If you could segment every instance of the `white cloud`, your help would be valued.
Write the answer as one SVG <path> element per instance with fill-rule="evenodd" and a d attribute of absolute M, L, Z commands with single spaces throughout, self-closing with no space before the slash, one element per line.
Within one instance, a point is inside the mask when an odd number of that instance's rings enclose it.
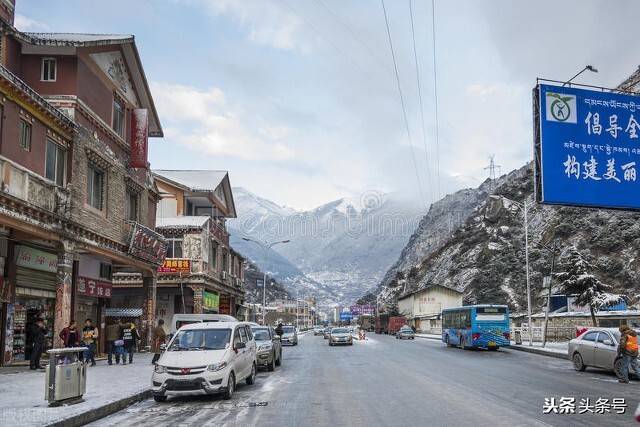
<path fill-rule="evenodd" d="M 301 41 L 300 33 L 303 28 L 303 22 L 292 10 L 288 10 L 286 4 L 267 0 L 244 0 L 240 1 L 234 0 L 186 0 L 190 3 L 198 3 L 204 5 L 208 11 L 216 16 L 222 15 L 229 16 L 245 30 L 248 39 L 258 44 L 285 50 L 292 50 L 296 49 L 305 50 L 309 49 Z"/>
<path fill-rule="evenodd" d="M 282 139 L 287 135 L 281 129 L 287 129 L 280 126 L 266 126 L 260 127 L 250 123 L 250 119 L 244 116 L 241 110 L 227 102 L 223 92 L 218 88 L 203 90 L 190 86 L 167 83 L 152 83 L 152 90 L 161 116 L 166 123 L 165 138 L 172 140 L 206 154 L 235 157 L 247 160 L 263 160 L 280 161 L 294 158 L 294 153 Z M 270 129 L 281 137 L 277 143 L 271 138 L 265 138 L 261 131 L 253 129 Z"/>
<path fill-rule="evenodd" d="M 14 23 L 17 28 L 22 31 L 45 31 L 50 29 L 49 25 L 45 23 L 32 19 L 26 16 L 20 14 L 16 14 Z"/>

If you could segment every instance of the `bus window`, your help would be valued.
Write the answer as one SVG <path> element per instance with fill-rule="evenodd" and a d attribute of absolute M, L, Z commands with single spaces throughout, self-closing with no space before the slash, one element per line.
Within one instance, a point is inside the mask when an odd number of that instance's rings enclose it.
<path fill-rule="evenodd" d="M 506 308 L 502 307 L 478 307 L 476 310 L 476 321 L 504 321 L 506 317 Z"/>

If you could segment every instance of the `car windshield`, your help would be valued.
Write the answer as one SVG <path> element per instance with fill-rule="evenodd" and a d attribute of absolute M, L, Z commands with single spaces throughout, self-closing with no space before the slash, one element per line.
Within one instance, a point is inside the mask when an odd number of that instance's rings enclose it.
<path fill-rule="evenodd" d="M 295 330 L 295 328 L 291 326 L 284 326 L 283 328 L 283 332 L 286 333 L 293 333 Z"/>
<path fill-rule="evenodd" d="M 401 332 L 413 332 L 411 328 L 403 328 L 405 327 L 401 328 Z"/>
<path fill-rule="evenodd" d="M 345 328 L 336 328 L 331 331 L 332 334 L 341 334 L 350 332 Z"/>
<path fill-rule="evenodd" d="M 252 328 L 252 330 L 254 337 L 256 341 L 267 341 L 271 339 L 270 335 L 268 330 L 264 328 Z"/>
<path fill-rule="evenodd" d="M 218 350 L 225 349 L 230 340 L 231 329 L 195 329 L 193 330 L 179 330 L 167 351 L 211 350 Z"/>

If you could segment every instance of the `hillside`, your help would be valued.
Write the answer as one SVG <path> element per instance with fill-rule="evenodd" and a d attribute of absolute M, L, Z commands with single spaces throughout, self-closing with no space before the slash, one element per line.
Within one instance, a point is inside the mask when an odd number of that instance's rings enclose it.
<path fill-rule="evenodd" d="M 617 291 L 633 296 L 638 294 L 640 231 L 640 214 L 632 212 L 540 205 L 533 204 L 533 191 L 532 168 L 528 165 L 503 177 L 497 182 L 490 196 L 482 197 L 474 210 L 449 238 L 437 245 L 412 268 L 397 271 L 393 278 L 379 289 L 383 300 L 394 301 L 401 292 L 420 288 L 432 283 L 439 283 L 464 291 L 464 302 L 469 303 L 507 303 L 515 310 L 524 310 L 526 306 L 526 286 L 522 203 L 526 197 L 529 205 L 530 270 L 534 304 L 538 308 L 543 305 L 542 290 L 542 278 L 549 273 L 551 261 L 551 249 L 554 237 L 559 250 L 556 271 L 561 270 L 568 248 L 573 244 L 591 258 L 596 268 L 595 274 L 604 282 L 612 284 Z M 408 257 L 420 258 L 420 252 L 408 246 L 405 251 Z M 432 231 L 422 229 L 411 241 L 419 241 Z M 486 183 L 476 191 L 483 194 L 486 190 Z"/>

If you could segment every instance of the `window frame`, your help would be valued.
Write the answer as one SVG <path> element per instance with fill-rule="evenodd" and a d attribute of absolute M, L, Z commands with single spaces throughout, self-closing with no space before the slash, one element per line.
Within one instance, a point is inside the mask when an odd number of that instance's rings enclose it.
<path fill-rule="evenodd" d="M 57 82 L 57 58 L 53 57 L 41 57 L 41 65 L 40 82 Z M 45 62 L 53 63 L 53 79 L 52 79 L 45 75 Z M 51 69 L 49 69 L 49 75 L 51 74 Z"/>
<path fill-rule="evenodd" d="M 125 138 L 126 116 L 126 105 L 118 97 L 114 95 L 113 99 L 112 108 L 112 128 L 116 134 L 122 138 Z M 117 121 L 120 125 L 120 128 L 116 127 Z"/>
<path fill-rule="evenodd" d="M 105 206 L 106 180 L 106 173 L 104 170 L 93 163 L 89 161 L 88 165 L 87 182 L 87 194 L 86 201 L 87 205 L 96 210 L 103 211 Z M 96 176 L 100 176 L 100 187 L 99 208 L 93 204 L 94 200 L 94 191 L 95 185 L 94 180 Z"/>
<path fill-rule="evenodd" d="M 139 222 L 140 216 L 140 210 L 139 212 L 140 204 L 140 194 L 129 189 L 126 190 L 125 211 L 125 219 L 128 221 Z M 132 212 L 132 200 L 135 200 L 134 204 L 134 208 Z M 131 215 L 133 211 L 133 216 Z"/>
<path fill-rule="evenodd" d="M 184 258 L 183 248 L 184 242 L 184 238 L 182 237 L 180 238 L 168 238 L 166 239 L 167 247 L 167 254 L 166 258 Z M 175 256 L 175 244 L 176 242 L 180 242 L 180 248 L 181 256 Z M 171 256 L 169 256 L 169 251 L 171 251 Z"/>
<path fill-rule="evenodd" d="M 112 280 L 112 275 L 113 271 L 112 269 L 112 265 L 108 263 L 100 262 L 99 271 L 99 276 L 101 279 L 105 279 Z M 107 275 L 104 274 L 105 271 L 108 271 Z"/>
<path fill-rule="evenodd" d="M 31 152 L 31 146 L 33 130 L 32 123 L 25 118 L 20 116 L 19 123 L 19 145 L 24 151 Z M 28 130 L 27 134 L 25 139 L 24 132 L 24 131 Z M 26 142 L 24 141 L 26 138 Z"/>
<path fill-rule="evenodd" d="M 50 181 L 61 187 L 64 187 L 67 179 L 66 175 L 67 167 L 67 149 L 50 138 L 46 138 L 45 157 L 45 178 Z M 51 179 L 48 174 L 48 159 L 50 151 L 50 146 L 55 150 L 54 169 L 53 174 L 55 178 Z M 59 170 L 60 164 L 59 165 L 60 155 L 62 158 L 62 171 Z M 57 178 L 62 178 L 60 183 Z"/>

